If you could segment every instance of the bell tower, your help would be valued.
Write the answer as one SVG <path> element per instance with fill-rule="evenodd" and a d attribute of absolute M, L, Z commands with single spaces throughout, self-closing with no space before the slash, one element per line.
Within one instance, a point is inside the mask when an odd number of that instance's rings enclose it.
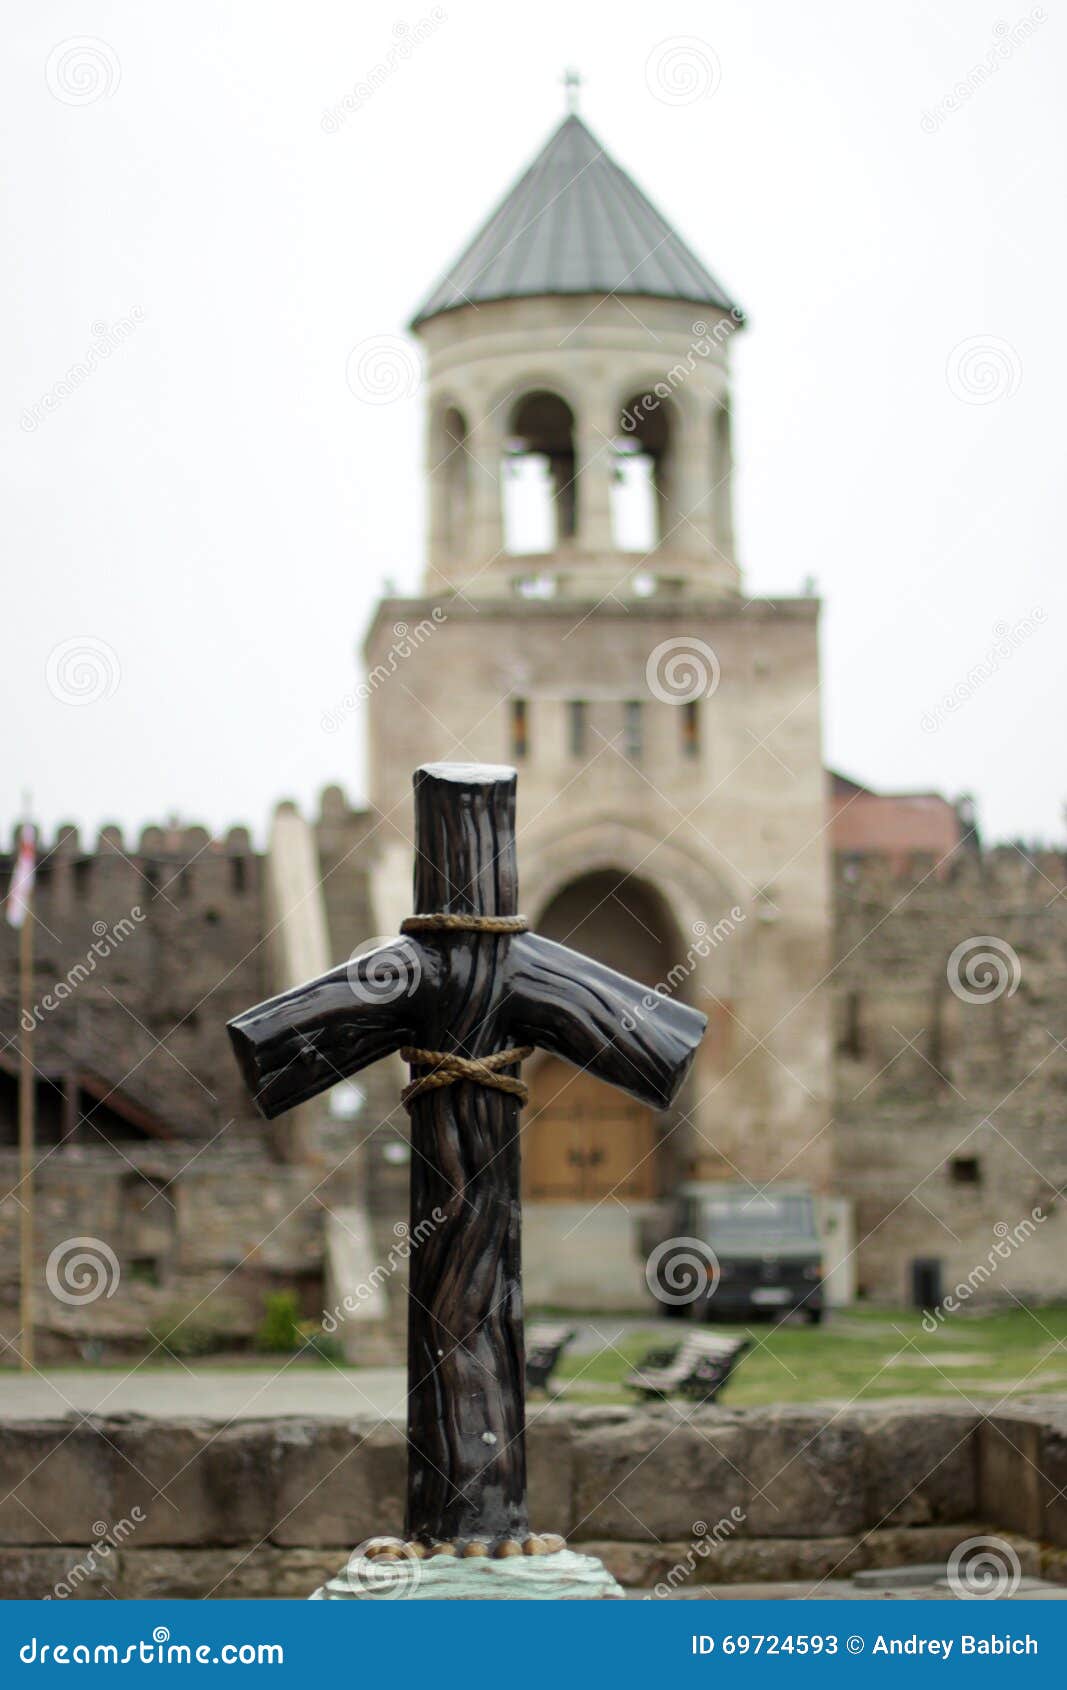
<path fill-rule="evenodd" d="M 669 1113 L 610 1097 L 598 1083 L 551 1059 L 532 1061 L 524 1143 L 530 1297 L 561 1306 L 570 1294 L 560 1279 L 577 1229 L 600 1244 L 582 1256 L 585 1298 L 592 1259 L 619 1263 L 619 1228 L 630 1240 L 629 1306 L 644 1297 L 641 1216 L 686 1180 L 796 1181 L 825 1192 L 830 1179 L 828 999 L 829 903 L 819 696 L 818 603 L 811 596 L 755 598 L 742 591 L 731 521 L 730 352 L 743 312 L 572 110 L 417 312 L 412 327 L 424 350 L 429 531 L 421 592 L 380 603 L 365 642 L 375 932 L 389 934 L 410 908 L 409 769 L 432 758 L 516 764 L 525 915 L 545 936 L 576 945 L 630 977 L 703 1010 L 712 1022 L 684 1094 Z"/>
<path fill-rule="evenodd" d="M 427 362 L 426 472 L 430 489 L 426 592 L 460 591 L 469 598 L 729 595 L 739 590 L 731 518 L 729 343 L 744 319 L 738 307 L 573 110 L 422 304 L 412 323 Z"/>

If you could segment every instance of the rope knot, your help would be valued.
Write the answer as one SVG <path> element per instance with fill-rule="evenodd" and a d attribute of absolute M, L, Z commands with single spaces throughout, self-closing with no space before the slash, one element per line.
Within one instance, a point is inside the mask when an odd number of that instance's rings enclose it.
<path fill-rule="evenodd" d="M 532 1054 L 533 1046 L 511 1047 L 481 1058 L 467 1058 L 454 1053 L 445 1053 L 413 1047 L 403 1047 L 398 1054 L 410 1065 L 430 1068 L 430 1072 L 412 1080 L 402 1093 L 402 1102 L 409 1110 L 414 1099 L 420 1095 L 465 1080 L 518 1097 L 521 1108 L 528 1101 L 528 1089 L 522 1079 L 500 1072 L 505 1068 L 516 1066 Z"/>
<path fill-rule="evenodd" d="M 501 935 L 520 933 L 528 930 L 528 921 L 523 915 L 505 916 L 495 916 L 466 914 L 431 913 L 407 917 L 401 924 L 401 934 L 442 931 L 463 931 Z"/>

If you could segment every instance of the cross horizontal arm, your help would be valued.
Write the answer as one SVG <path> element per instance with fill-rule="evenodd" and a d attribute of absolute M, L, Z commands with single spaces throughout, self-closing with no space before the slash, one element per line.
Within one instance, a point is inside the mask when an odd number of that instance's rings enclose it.
<path fill-rule="evenodd" d="M 399 937 L 311 981 L 287 991 L 248 1010 L 228 1023 L 228 1031 L 245 1083 L 262 1114 L 269 1120 L 317 1095 L 370 1064 L 415 1041 L 417 998 L 430 986 L 439 960 L 415 941 Z"/>
<path fill-rule="evenodd" d="M 678 1093 L 708 1023 L 703 1013 L 638 983 L 596 961 L 538 935 L 524 934 L 509 941 L 506 1010 L 509 1030 L 517 1040 L 543 1048 L 654 1107 L 666 1109 Z"/>

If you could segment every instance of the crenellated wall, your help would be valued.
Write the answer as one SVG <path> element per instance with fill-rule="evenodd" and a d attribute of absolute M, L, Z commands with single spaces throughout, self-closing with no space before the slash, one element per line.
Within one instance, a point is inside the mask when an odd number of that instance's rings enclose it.
<path fill-rule="evenodd" d="M 84 846 L 75 828 L 65 828 L 40 844 L 35 899 L 33 1009 L 36 1067 L 61 1089 L 69 1076 L 83 1073 L 82 1096 L 68 1099 L 68 1129 L 80 1102 L 85 1141 L 123 1131 L 116 1117 L 127 1106 L 151 1122 L 152 1136 L 209 1139 L 224 1129 L 230 1137 L 258 1136 L 258 1121 L 229 1055 L 223 1024 L 238 1010 L 266 994 L 268 980 L 262 946 L 261 860 L 243 827 L 214 841 L 203 828 L 146 828 L 137 840 L 127 840 L 116 827 L 104 827 L 93 847 Z M 0 923 L 0 1027 L 10 1064 L 17 1023 L 17 933 Z M 54 1108 L 42 1096 L 39 1129 L 43 1142 L 54 1142 L 64 1131 L 63 1102 L 57 1091 Z M 12 1085 L 6 1084 L 0 1102 L 0 1134 L 11 1143 L 14 1127 Z M 0 875 L 6 883 L 11 860 L 0 860 Z"/>

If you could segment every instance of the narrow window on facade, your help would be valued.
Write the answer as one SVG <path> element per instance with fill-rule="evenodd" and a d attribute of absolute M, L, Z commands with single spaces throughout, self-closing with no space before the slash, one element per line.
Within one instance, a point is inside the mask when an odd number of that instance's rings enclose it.
<path fill-rule="evenodd" d="M 682 705 L 681 720 L 682 752 L 685 757 L 695 759 L 699 757 L 701 748 L 699 701 L 691 700 Z"/>
<path fill-rule="evenodd" d="M 516 698 L 511 700 L 511 755 L 517 760 L 525 759 L 528 755 L 529 739 L 528 705 L 526 699 Z"/>
<path fill-rule="evenodd" d="M 643 751 L 643 718 L 641 701 L 625 701 L 623 708 L 623 746 L 624 754 L 629 760 L 639 761 Z"/>
<path fill-rule="evenodd" d="M 569 749 L 571 756 L 578 758 L 585 755 L 587 746 L 588 709 L 585 700 L 571 700 L 568 706 Z"/>
<path fill-rule="evenodd" d="M 976 1157 L 957 1157 L 951 1159 L 949 1163 L 949 1175 L 952 1183 L 966 1185 L 981 1185 L 982 1175 L 980 1160 Z"/>

